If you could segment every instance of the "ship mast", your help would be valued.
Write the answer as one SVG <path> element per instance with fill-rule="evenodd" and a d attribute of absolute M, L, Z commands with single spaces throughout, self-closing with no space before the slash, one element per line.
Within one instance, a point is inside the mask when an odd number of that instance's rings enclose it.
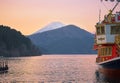
<path fill-rule="evenodd" d="M 111 11 L 112 13 L 116 7 L 117 7 L 119 3 L 118 1 Z"/>
<path fill-rule="evenodd" d="M 109 22 L 111 22 L 112 16 L 112 14 L 116 7 L 118 6 L 119 2 L 117 2 L 113 8 L 112 10 L 109 10 L 109 14 L 107 15 L 108 21 Z"/>
<path fill-rule="evenodd" d="M 105 20 L 110 23 L 111 23 L 112 15 L 113 12 L 118 5 L 120 1 L 120 0 L 116 0 L 117 2 L 113 8 L 114 9 L 110 9 L 108 14 L 106 16 L 104 20 Z M 110 0 L 112 2 L 115 0 Z M 104 0 L 107 1 L 109 0 Z"/>

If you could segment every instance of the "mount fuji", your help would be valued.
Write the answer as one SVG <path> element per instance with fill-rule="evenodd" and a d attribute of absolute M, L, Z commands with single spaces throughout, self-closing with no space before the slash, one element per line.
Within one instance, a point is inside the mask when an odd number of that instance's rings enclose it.
<path fill-rule="evenodd" d="M 82 29 L 81 28 L 74 25 L 65 25 L 67 26 L 59 27 L 58 29 L 58 27 L 54 29 L 48 28 L 47 29 L 48 31 L 41 32 L 37 31 L 40 33 L 29 35 L 31 36 L 28 36 L 35 45 L 39 47 L 42 54 L 97 54 L 95 53 L 97 52 L 92 49 L 93 48 L 94 40 L 94 34 L 91 33 Z"/>
<path fill-rule="evenodd" d="M 66 25 L 60 22 L 53 22 L 47 25 L 41 29 L 35 32 L 34 34 L 40 33 L 52 30 L 60 28 L 66 26 Z"/>

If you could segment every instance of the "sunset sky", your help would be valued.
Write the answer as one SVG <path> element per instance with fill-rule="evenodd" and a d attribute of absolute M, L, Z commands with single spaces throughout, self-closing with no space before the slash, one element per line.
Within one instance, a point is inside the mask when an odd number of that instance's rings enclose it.
<path fill-rule="evenodd" d="M 102 10 L 102 14 L 101 18 L 103 17 L 103 13 L 104 15 L 107 11 L 107 7 L 109 10 L 109 7 L 112 8 L 112 5 L 116 3 L 113 2 L 112 4 L 109 0 L 107 4 L 107 2 L 104 2 L 105 6 L 101 2 L 100 0 L 0 0 L 0 24 L 2 25 L 6 25 L 11 27 L 17 30 L 22 32 L 25 35 L 29 35 L 33 33 L 43 27 L 50 23 L 55 22 L 61 22 L 64 24 L 73 24 L 78 26 L 90 32 L 94 33 L 95 31 L 95 30 L 94 26 L 97 21 L 98 23 L 99 12 L 100 7 Z M 119 6 L 116 8 L 120 10 L 120 3 Z"/>

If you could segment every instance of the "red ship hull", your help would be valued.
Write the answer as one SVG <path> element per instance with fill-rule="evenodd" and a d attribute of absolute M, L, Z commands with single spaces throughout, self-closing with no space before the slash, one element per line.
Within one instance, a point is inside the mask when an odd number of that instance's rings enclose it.
<path fill-rule="evenodd" d="M 94 46 L 96 48 L 93 48 L 98 50 L 98 57 L 96 59 L 97 64 L 104 68 L 116 69 L 120 69 L 120 60 L 119 51 L 119 47 L 115 44 L 104 44 L 106 45 Z"/>

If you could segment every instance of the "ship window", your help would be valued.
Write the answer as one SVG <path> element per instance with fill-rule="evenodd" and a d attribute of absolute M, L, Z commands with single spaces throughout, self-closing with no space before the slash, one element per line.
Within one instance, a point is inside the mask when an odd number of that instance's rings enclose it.
<path fill-rule="evenodd" d="M 105 34 L 105 30 L 104 26 L 100 26 L 102 27 L 97 27 L 97 35 L 100 35 Z"/>
<path fill-rule="evenodd" d="M 120 26 L 111 26 L 111 34 L 120 34 Z"/>
<path fill-rule="evenodd" d="M 110 56 L 112 53 L 112 47 L 101 47 L 103 48 L 99 49 L 99 55 L 102 56 Z"/>

